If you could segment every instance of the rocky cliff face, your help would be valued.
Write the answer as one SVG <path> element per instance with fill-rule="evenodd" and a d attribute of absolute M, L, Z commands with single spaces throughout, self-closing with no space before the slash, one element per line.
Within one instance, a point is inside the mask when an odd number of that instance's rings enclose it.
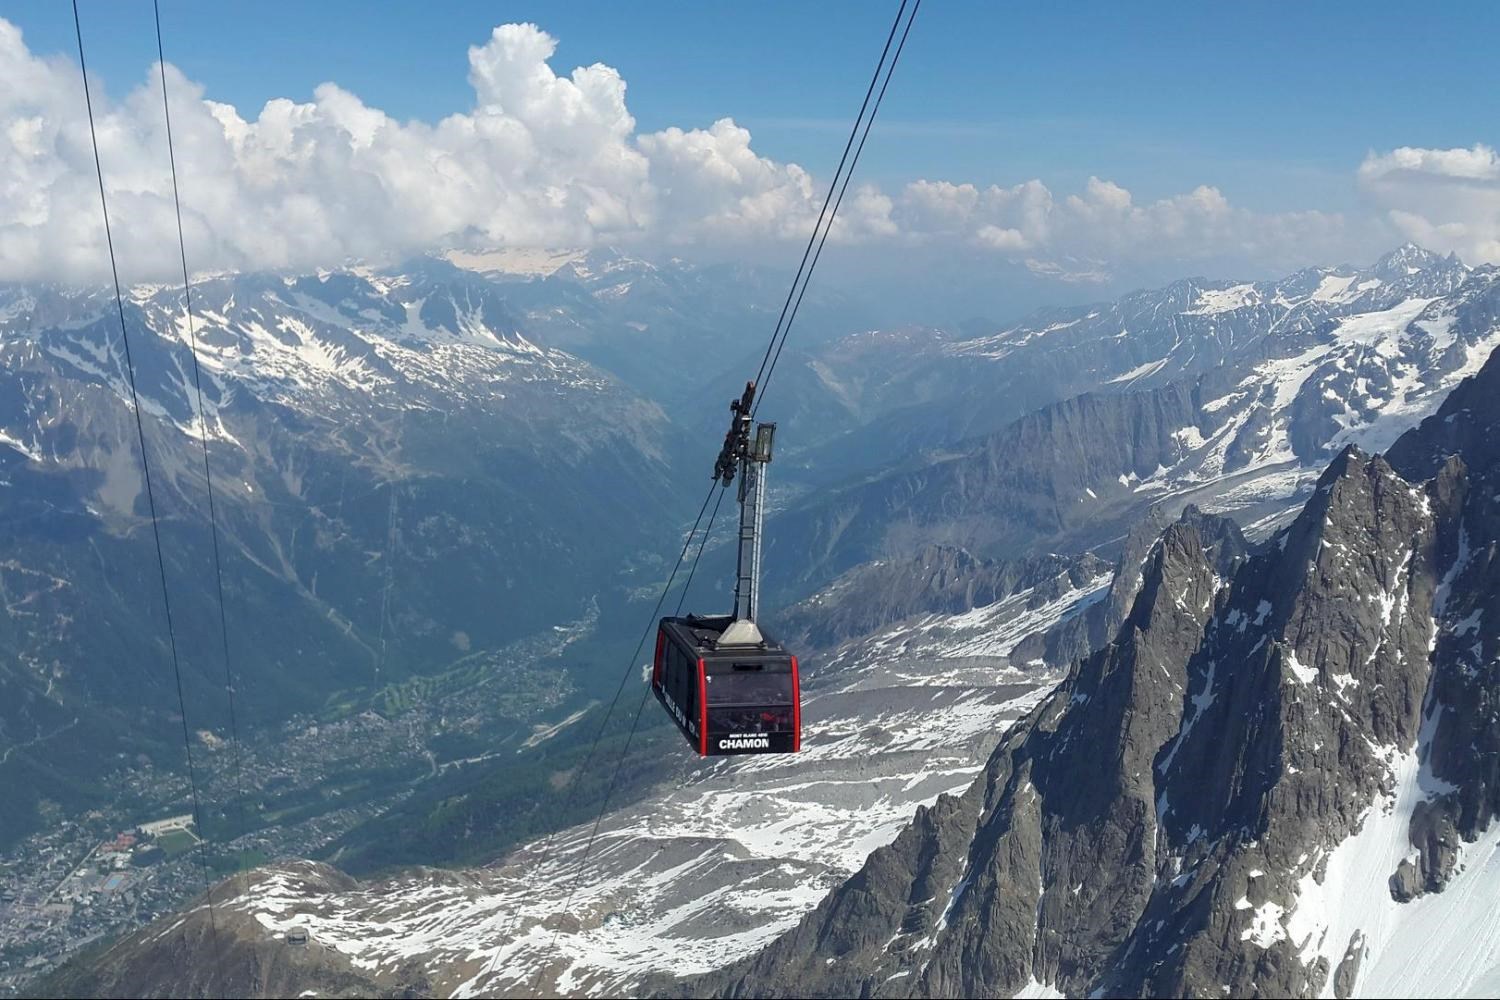
<path fill-rule="evenodd" d="M 1139 591 L 1114 641 L 1078 664 L 1052 695 L 1006 736 L 979 779 L 961 796 L 942 798 L 790 933 L 750 961 L 689 987 L 732 995 L 1005 995 L 1046 987 L 1074 995 L 1296 995 L 1464 991 L 1500 965 L 1492 933 L 1475 939 L 1475 923 L 1493 930 L 1497 796 L 1496 563 L 1500 525 L 1493 484 L 1500 467 L 1492 436 L 1500 390 L 1500 360 L 1493 360 L 1384 459 L 1347 448 L 1328 468 L 1298 518 L 1247 559 L 1223 561 L 1223 546 L 1191 521 L 1170 526 L 1145 559 Z"/>
<path fill-rule="evenodd" d="M 1011 656 L 1019 662 L 1040 662 L 1047 666 L 1063 668 L 1103 646 L 1113 638 L 1125 621 L 1144 582 L 1146 564 L 1158 538 L 1171 522 L 1161 506 L 1149 508 L 1145 517 L 1129 531 L 1113 569 L 1109 588 L 1104 597 L 1050 628 L 1029 635 L 1018 644 Z M 1189 503 L 1179 517 L 1180 523 L 1196 527 L 1202 537 L 1211 539 L 1219 574 L 1227 577 L 1233 563 L 1245 555 L 1246 543 L 1237 523 L 1232 519 L 1205 513 Z"/>
<path fill-rule="evenodd" d="M 991 605 L 1024 591 L 1032 608 L 1049 604 L 1071 589 L 1083 587 L 1107 570 L 1109 565 L 1089 552 L 1071 558 L 1050 553 L 1018 560 L 980 559 L 959 546 L 931 545 L 907 558 L 876 561 L 849 571 L 813 597 L 779 613 L 779 627 L 784 638 L 805 649 L 828 649 L 843 641 L 862 637 L 882 628 L 896 626 L 922 615 L 956 615 Z"/>

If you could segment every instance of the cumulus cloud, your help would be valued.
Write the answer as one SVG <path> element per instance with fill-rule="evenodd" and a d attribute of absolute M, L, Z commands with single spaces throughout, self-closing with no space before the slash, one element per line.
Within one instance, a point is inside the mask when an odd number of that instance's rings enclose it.
<path fill-rule="evenodd" d="M 1054 203 L 1050 190 L 1038 179 L 1007 188 L 991 185 L 980 189 L 973 184 L 920 180 L 906 186 L 897 215 L 899 222 L 913 233 L 959 239 L 971 238 L 982 246 L 1008 251 L 1030 250 L 1047 245 L 1052 237 L 1051 225 Z"/>
<path fill-rule="evenodd" d="M 727 117 L 708 126 L 639 133 L 626 101 L 626 80 L 600 63 L 559 74 L 551 65 L 557 42 L 534 24 L 506 24 L 467 53 L 474 106 L 433 123 L 398 121 L 332 82 L 317 86 L 310 101 L 271 100 L 251 119 L 167 66 L 189 259 L 196 270 L 310 268 L 356 259 L 385 260 L 437 248 L 572 247 L 605 244 L 736 249 L 806 239 L 829 181 L 758 153 L 749 131 Z M 1257 213 L 1234 205 L 1212 186 L 1144 203 L 1112 181 L 1092 177 L 1080 192 L 1055 192 L 1039 179 L 1004 187 L 922 179 L 889 192 L 865 183 L 848 191 L 832 239 L 842 242 L 936 247 L 977 258 L 1013 258 L 1039 275 L 1095 281 L 1123 261 L 1239 260 L 1268 268 L 1342 258 L 1351 241 L 1345 219 L 1321 212 Z M 0 279 L 95 280 L 108 268 L 81 85 L 74 59 L 30 52 L 17 28 L 0 18 Z M 169 279 L 176 263 L 176 236 L 158 72 L 152 66 L 139 86 L 117 101 L 94 86 L 94 102 L 116 244 L 127 280 Z M 1359 179 L 1376 197 L 1387 198 L 1394 225 L 1439 246 L 1493 247 L 1497 229 L 1495 153 L 1477 146 L 1471 151 L 1400 150 L 1367 160 Z"/>
<path fill-rule="evenodd" d="M 648 160 L 636 146 L 622 78 L 611 68 L 596 64 L 560 78 L 547 66 L 556 42 L 533 25 L 504 25 L 468 54 L 475 107 L 435 123 L 400 123 L 331 82 L 318 86 L 310 103 L 273 99 L 250 121 L 229 106 L 204 99 L 202 89 L 168 66 L 185 220 L 193 260 L 203 267 L 243 268 L 308 266 L 471 241 L 524 245 L 572 245 L 647 228 L 655 210 Z M 79 74 L 70 60 L 36 58 L 14 27 L 0 20 L 0 169 L 8 180 L 0 196 L 0 267 L 10 278 L 93 273 L 103 246 Z M 173 222 L 159 79 L 153 71 L 123 102 L 112 104 L 95 88 L 100 144 L 120 252 L 141 272 L 169 272 Z"/>
<path fill-rule="evenodd" d="M 725 118 L 708 129 L 683 130 L 676 127 L 639 137 L 638 146 L 650 160 L 654 191 L 662 205 L 662 216 L 657 222 L 687 239 L 709 239 L 753 233 L 776 236 L 790 236 L 805 232 L 802 226 L 806 209 L 815 196 L 812 178 L 797 164 L 782 166 L 753 152 L 750 131 Z"/>
<path fill-rule="evenodd" d="M 1436 251 L 1455 251 L 1468 262 L 1500 262 L 1500 154 L 1490 147 L 1478 143 L 1471 148 L 1436 149 L 1403 147 L 1382 154 L 1370 153 L 1359 167 L 1358 178 L 1362 191 L 1384 209 L 1391 224 L 1403 235 Z"/>
<path fill-rule="evenodd" d="M 626 103 L 626 83 L 615 69 L 598 63 L 560 77 L 549 65 L 557 42 L 533 24 L 506 24 L 467 53 L 475 107 L 433 123 L 398 122 L 332 82 L 317 86 L 311 102 L 272 99 L 249 121 L 232 106 L 206 99 L 203 88 L 167 66 L 189 258 L 202 269 L 298 268 L 385 258 L 438 247 L 473 246 L 569 247 L 646 240 L 674 243 L 803 237 L 810 232 L 822 196 L 806 171 L 756 154 L 748 131 L 726 118 L 706 128 L 638 134 Z M 36 57 L 12 24 L 0 23 L 0 278 L 99 278 L 106 261 L 80 77 L 71 59 Z M 154 66 L 140 86 L 116 104 L 94 86 L 94 102 L 117 249 L 134 277 L 165 277 L 173 273 L 175 234 L 159 78 Z M 871 188 L 861 188 L 846 201 L 836 238 L 893 233 L 889 200 Z"/>
<path fill-rule="evenodd" d="M 1080 193 L 1057 196 L 1038 179 L 1008 188 L 921 181 L 907 186 L 896 216 L 914 232 L 968 239 L 977 246 L 1026 259 L 1035 274 L 1063 274 L 1067 269 L 1042 264 L 1038 255 L 1057 255 L 1103 262 L 1142 257 L 1188 261 L 1209 258 L 1237 258 L 1266 265 L 1297 264 L 1338 255 L 1347 249 L 1346 225 L 1340 215 L 1317 212 L 1261 214 L 1233 206 L 1219 190 L 1205 185 L 1183 194 L 1138 205 L 1130 191 L 1113 182 L 1092 176 Z M 1107 270 L 1089 270 L 1090 280 L 1102 280 Z"/>

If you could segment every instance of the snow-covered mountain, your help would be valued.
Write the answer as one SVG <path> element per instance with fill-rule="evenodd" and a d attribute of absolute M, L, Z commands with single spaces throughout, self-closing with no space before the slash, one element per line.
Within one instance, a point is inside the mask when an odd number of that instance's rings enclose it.
<path fill-rule="evenodd" d="M 1342 319 L 1364 316 L 1398 340 L 1401 312 L 1375 317 L 1404 307 L 1414 319 L 1418 304 L 1446 298 L 1476 274 L 1493 279 L 1493 269 L 1471 269 L 1453 256 L 1442 258 L 1411 244 L 1387 254 L 1371 267 L 1308 268 L 1273 281 L 1243 282 L 1189 278 L 1089 306 L 1041 309 L 1017 324 L 980 335 L 942 330 L 880 330 L 857 334 L 798 355 L 799 374 L 777 375 L 823 387 L 824 394 L 843 403 L 855 418 L 842 426 L 848 433 L 815 449 L 812 460 L 834 455 L 858 458 L 871 467 L 887 463 L 891 455 L 952 448 L 956 443 L 999 430 L 1023 415 L 1088 392 L 1160 388 L 1222 367 L 1234 370 L 1273 358 L 1295 358 Z M 1452 345 L 1440 308 L 1433 311 L 1435 348 L 1440 353 Z M 1373 331 L 1347 330 L 1345 340 L 1372 345 Z M 1460 329 L 1454 336 L 1470 345 L 1472 331 Z"/>
<path fill-rule="evenodd" d="M 1500 355 L 1380 459 L 1348 447 L 1331 463 L 1296 520 L 1228 569 L 1197 523 L 1173 525 L 1151 551 L 1133 607 L 1114 641 L 1076 664 L 1065 681 L 1003 740 L 969 791 L 920 811 L 917 820 L 791 932 L 752 960 L 687 986 L 693 995 L 1486 996 L 1500 980 L 1500 929 L 1493 903 L 1500 891 L 1500 810 L 1492 777 L 1500 753 L 1495 660 L 1500 454 L 1492 431 L 1500 420 Z"/>
<path fill-rule="evenodd" d="M 568 351 L 611 373 L 663 407 L 674 420 L 711 439 L 721 437 L 725 403 L 741 391 L 747 372 L 754 371 L 777 320 L 791 275 L 771 270 L 726 264 L 699 265 L 676 258 L 649 261 L 610 249 L 571 252 L 499 251 L 488 254 L 449 254 L 447 260 L 485 278 L 504 298 L 533 340 Z M 815 282 L 798 311 L 796 342 L 814 348 L 875 321 L 863 304 L 830 286 Z M 791 395 L 782 399 L 779 419 L 792 418 L 799 400 Z M 809 442 L 822 439 L 830 429 L 803 424 Z"/>
<path fill-rule="evenodd" d="M 576 865 L 588 826 L 524 848 L 487 870 L 412 873 L 360 884 L 327 867 L 295 862 L 245 875 L 221 889 L 216 944 L 202 904 L 124 939 L 95 961 L 69 970 L 67 985 L 91 992 L 245 992 L 604 993 L 640 991 L 743 995 L 1368 994 L 1483 993 L 1500 964 L 1488 901 L 1500 887 L 1494 840 L 1495 665 L 1489 661 L 1496 547 L 1500 357 L 1380 459 L 1347 447 L 1327 468 L 1296 518 L 1251 550 L 1231 523 L 1191 509 L 1145 550 L 1127 544 L 1110 585 L 1090 561 L 1013 571 L 934 551 L 924 568 L 944 594 L 983 580 L 1002 591 L 980 609 L 918 618 L 836 647 L 809 698 L 809 751 L 794 758 L 726 760 L 668 770 L 658 791 L 605 818 L 589 865 Z M 1024 637 L 1059 633 L 1101 607 L 1127 607 L 1113 640 L 1075 663 L 1059 687 L 1008 660 Z M 837 606 L 840 588 L 887 589 L 876 566 L 832 587 L 822 600 Z M 289 952 L 288 930 L 307 929 L 309 950 Z"/>

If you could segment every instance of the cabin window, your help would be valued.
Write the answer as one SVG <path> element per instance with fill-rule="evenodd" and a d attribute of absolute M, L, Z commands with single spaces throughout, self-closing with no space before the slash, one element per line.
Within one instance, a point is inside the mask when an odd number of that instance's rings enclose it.
<path fill-rule="evenodd" d="M 792 675 L 788 672 L 771 672 L 761 669 L 714 673 L 708 675 L 709 724 L 711 732 L 760 733 L 790 732 L 794 730 L 794 692 Z"/>
<path fill-rule="evenodd" d="M 690 720 L 697 715 L 698 696 L 697 664 L 695 659 L 690 659 L 676 643 L 669 642 L 667 647 L 668 665 L 667 673 L 670 680 L 672 697 Z"/>
<path fill-rule="evenodd" d="M 791 673 L 773 673 L 762 671 L 736 671 L 709 675 L 707 686 L 710 706 L 790 706 L 794 700 Z"/>
<path fill-rule="evenodd" d="M 710 731 L 716 733 L 771 733 L 792 732 L 794 728 L 794 715 L 792 705 L 754 706 L 727 706 L 717 707 L 710 703 L 709 720 Z"/>

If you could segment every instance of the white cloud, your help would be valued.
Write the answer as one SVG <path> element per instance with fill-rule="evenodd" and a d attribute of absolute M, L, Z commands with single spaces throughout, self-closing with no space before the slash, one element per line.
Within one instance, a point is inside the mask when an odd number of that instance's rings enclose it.
<path fill-rule="evenodd" d="M 705 128 L 637 132 L 620 73 L 600 63 L 560 75 L 549 65 L 557 43 L 533 24 L 508 24 L 467 52 L 474 107 L 433 123 L 397 121 L 332 82 L 316 87 L 311 101 L 271 100 L 252 118 L 206 97 L 203 88 L 167 66 L 189 257 L 195 269 L 307 268 L 454 247 L 577 247 L 601 242 L 745 249 L 806 239 L 828 182 L 756 152 L 749 131 L 726 117 Z M 1090 281 L 1150 261 L 1172 270 L 1201 260 L 1232 261 L 1263 269 L 1330 261 L 1381 247 L 1359 245 L 1342 217 L 1319 212 L 1258 213 L 1233 205 L 1213 186 L 1144 203 L 1112 181 L 1092 177 L 1080 192 L 1054 192 L 1039 179 L 1002 187 L 922 179 L 889 193 L 866 183 L 850 189 L 832 238 L 837 241 L 934 247 L 976 259 L 1011 258 L 1039 275 Z M 0 279 L 94 280 L 108 272 L 77 63 L 31 53 L 17 28 L 0 18 Z M 95 86 L 94 101 L 117 250 L 126 280 L 169 279 L 176 265 L 176 241 L 159 80 L 153 66 L 141 85 L 116 102 Z M 1500 168 L 1491 149 L 1403 150 L 1368 159 L 1358 175 L 1364 188 L 1383 201 L 1393 225 L 1422 241 L 1493 259 Z"/>
<path fill-rule="evenodd" d="M 556 41 L 533 24 L 508 24 L 468 52 L 475 107 L 432 124 L 397 121 L 331 82 L 318 86 L 311 102 L 272 99 L 249 121 L 167 66 L 190 261 L 200 270 L 311 267 L 357 258 L 384 259 L 438 247 L 473 246 L 566 247 L 647 240 L 670 243 L 807 237 L 823 196 L 805 170 L 757 155 L 748 131 L 726 117 L 706 128 L 637 134 L 618 71 L 599 63 L 560 77 L 549 65 Z M 75 62 L 31 54 L 16 27 L 0 22 L 0 278 L 100 278 L 107 266 L 82 93 Z M 142 85 L 115 104 L 95 86 L 94 101 L 116 245 L 127 279 L 171 276 L 176 248 L 159 79 L 153 66 Z M 860 187 L 845 201 L 835 239 L 893 235 L 890 200 L 872 188 Z"/>
<path fill-rule="evenodd" d="M 1013 228 L 1005 228 L 991 224 L 987 224 L 980 227 L 975 234 L 976 239 L 982 244 L 997 250 L 1012 251 L 1026 250 L 1032 244 L 1020 230 Z"/>
<path fill-rule="evenodd" d="M 1211 258 L 1239 259 L 1267 266 L 1287 266 L 1339 258 L 1349 248 L 1344 219 L 1336 215 L 1317 212 L 1261 214 L 1232 206 L 1218 189 L 1203 185 L 1190 192 L 1138 205 L 1130 191 L 1110 181 L 1091 176 L 1082 192 L 1058 197 L 1037 179 L 1009 188 L 922 181 L 907 185 L 896 215 L 908 225 L 908 233 L 958 238 L 981 248 L 1023 258 L 1034 273 L 1044 276 L 1076 272 L 1076 268 L 1049 264 L 1045 257 L 1103 262 L 1146 259 L 1190 261 Z M 1100 280 L 1108 272 L 1092 267 L 1088 280 Z"/>
<path fill-rule="evenodd" d="M 454 244 L 575 245 L 646 232 L 658 210 L 651 165 L 637 143 L 621 77 L 608 66 L 593 65 L 561 78 L 547 66 L 556 42 L 533 25 L 504 25 L 468 53 L 475 107 L 434 124 L 397 122 L 331 82 L 318 86 L 310 103 L 273 99 L 250 121 L 227 105 L 203 99 L 202 89 L 167 67 L 191 261 L 203 268 L 295 267 L 334 263 L 349 257 L 381 257 Z M 98 277 L 104 244 L 77 64 L 65 58 L 38 58 L 26 48 L 18 29 L 0 20 L 0 275 L 13 278 Z M 134 277 L 170 274 L 175 238 L 159 83 L 155 70 L 122 102 L 112 105 L 96 86 L 94 99 L 117 248 Z"/>
<path fill-rule="evenodd" d="M 983 246 L 1006 251 L 1019 251 L 1047 245 L 1051 238 L 1051 224 L 1055 207 L 1052 193 L 1040 180 L 1033 180 L 1008 188 L 992 185 L 981 189 L 972 184 L 955 184 L 944 181 L 920 180 L 907 185 L 903 192 L 897 215 L 909 233 L 972 240 Z"/>
<path fill-rule="evenodd" d="M 810 223 L 804 228 L 805 215 L 814 198 L 813 180 L 799 165 L 782 166 L 753 152 L 750 132 L 727 118 L 715 122 L 711 128 L 686 131 L 676 127 L 639 137 L 638 146 L 650 160 L 653 191 L 661 204 L 660 225 L 683 239 L 709 239 L 749 234 L 778 237 L 808 234 Z"/>
<path fill-rule="evenodd" d="M 1468 262 L 1500 262 L 1500 154 L 1490 147 L 1478 143 L 1471 148 L 1435 149 L 1403 147 L 1382 154 L 1370 153 L 1358 169 L 1360 188 L 1383 210 L 1392 225 L 1405 236 L 1437 251 L 1455 251 Z"/>

